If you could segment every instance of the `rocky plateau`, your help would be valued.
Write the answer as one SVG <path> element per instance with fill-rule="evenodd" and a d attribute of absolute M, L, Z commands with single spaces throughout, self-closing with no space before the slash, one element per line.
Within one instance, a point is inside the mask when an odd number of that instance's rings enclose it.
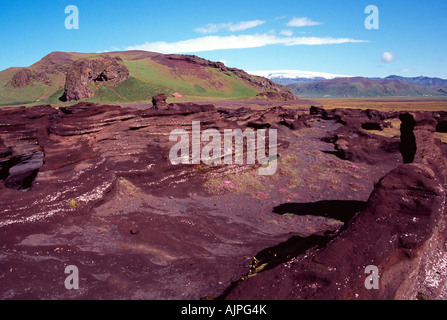
<path fill-rule="evenodd" d="M 49 105 L 0 109 L 0 299 L 244 299 L 294 299 L 447 299 L 446 196 L 447 173 L 446 144 L 434 137 L 434 132 L 445 132 L 447 112 L 385 112 L 351 109 L 326 109 L 317 104 L 310 108 L 299 100 L 258 103 L 223 101 L 167 104 L 164 96 L 156 96 L 151 104 L 126 106 L 85 103 L 56 108 Z M 192 121 L 200 121 L 201 129 L 277 130 L 277 172 L 270 176 L 258 176 L 258 164 L 207 165 L 171 164 L 168 153 L 175 143 L 169 139 L 171 130 L 183 129 L 190 134 Z M 94 64 L 86 68 L 79 63 L 87 89 L 89 82 L 105 78 L 118 82 L 126 76 L 126 70 L 109 73 Z M 79 269 L 79 290 L 67 290 L 64 285 L 66 267 L 71 265 Z M 365 267 L 375 265 L 380 273 L 379 289 L 366 289 Z M 67 91 L 67 98 L 90 94 L 87 90 L 76 92 Z M 383 134 L 397 123 L 400 135 Z"/>

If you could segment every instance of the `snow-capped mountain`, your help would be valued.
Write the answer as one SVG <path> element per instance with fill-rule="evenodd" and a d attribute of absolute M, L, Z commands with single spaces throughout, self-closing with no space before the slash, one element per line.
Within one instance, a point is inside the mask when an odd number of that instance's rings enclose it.
<path fill-rule="evenodd" d="M 310 78 L 308 79 L 317 78 L 331 79 L 338 78 L 345 78 L 351 76 L 334 74 L 319 72 L 306 71 L 298 70 L 271 70 L 269 71 L 248 71 L 249 75 L 250 74 L 261 76 L 268 78 L 287 78 L 291 79 L 298 78 Z"/>
<path fill-rule="evenodd" d="M 301 82 L 317 81 L 322 80 L 326 80 L 338 78 L 345 78 L 350 76 L 345 75 L 333 74 L 321 72 L 317 72 L 297 70 L 269 70 L 265 71 L 248 71 L 249 74 L 265 77 L 275 82 L 283 85 L 287 85 L 292 83 Z"/>

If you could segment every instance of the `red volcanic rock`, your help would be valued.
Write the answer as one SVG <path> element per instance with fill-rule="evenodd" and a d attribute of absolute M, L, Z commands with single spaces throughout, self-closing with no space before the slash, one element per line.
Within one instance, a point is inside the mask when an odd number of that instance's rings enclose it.
<path fill-rule="evenodd" d="M 11 154 L 11 150 L 5 146 L 4 142 L 0 137 L 0 158 L 3 158 L 10 155 Z"/>
<path fill-rule="evenodd" d="M 23 69 L 14 75 L 10 82 L 10 83 L 13 87 L 18 88 L 26 86 L 31 84 L 34 80 L 34 76 L 32 71 L 28 69 Z"/>
<path fill-rule="evenodd" d="M 16 73 L 8 83 L 9 84 L 10 84 L 15 88 L 21 88 L 29 85 L 33 85 L 34 82 L 39 82 L 49 86 L 52 85 L 51 79 L 48 76 L 45 72 L 35 72 L 29 69 L 22 69 L 22 70 Z"/>
<path fill-rule="evenodd" d="M 72 65 L 73 61 L 70 54 L 62 52 L 52 52 L 43 58 L 33 66 L 33 70 L 25 68 L 16 73 L 13 77 L 9 82 L 13 87 L 17 88 L 21 88 L 29 85 L 33 85 L 34 82 L 42 83 L 48 86 L 52 86 L 53 83 L 49 76 L 51 74 L 58 74 L 60 73 L 65 75 L 67 71 L 70 67 Z"/>
<path fill-rule="evenodd" d="M 152 97 L 152 101 L 153 107 L 155 110 L 163 109 L 167 109 L 168 107 L 168 105 L 166 101 L 167 97 L 164 93 L 161 93 L 157 95 Z"/>
<path fill-rule="evenodd" d="M 297 299 L 302 298 L 414 298 L 417 291 L 431 298 L 444 297 L 443 287 L 434 284 L 445 283 L 443 213 L 445 182 L 445 154 L 432 135 L 431 112 L 413 115 L 416 122 L 414 132 L 418 149 L 413 163 L 399 166 L 401 162 L 357 165 L 337 158 L 328 152 L 333 147 L 320 139 L 329 132 L 352 134 L 366 121 L 378 121 L 364 113 L 323 111 L 308 113 L 304 110 L 288 109 L 278 106 L 262 109 L 245 104 L 240 109 L 230 105 L 216 109 L 212 104 L 172 103 L 167 110 L 156 110 L 141 106 L 126 108 L 120 106 L 81 103 L 57 109 L 47 106 L 0 109 L 0 279 L 0 296 L 9 299 L 131 299 L 198 299 L 222 294 L 231 284 L 252 269 L 258 273 L 229 291 L 229 298 Z M 251 174 L 256 165 L 173 165 L 168 158 L 173 142 L 168 138 L 172 129 L 183 129 L 190 134 L 192 121 L 199 121 L 202 129 L 246 129 L 248 125 L 278 130 L 278 175 L 260 180 Z M 79 291 L 66 290 L 63 284 L 67 263 L 79 267 L 81 283 Z M 379 291 L 364 289 L 365 267 L 370 264 L 378 266 L 380 273 Z M 239 173 L 242 178 L 248 173 L 247 190 L 261 188 L 253 197 L 236 190 Z M 253 262 L 254 254 L 262 259 L 273 259 L 275 265 L 264 268 Z M 300 115 L 306 118 L 306 128 L 290 130 Z M 396 168 L 379 181 L 366 204 L 374 182 L 392 168 Z M 222 188 L 215 192 L 204 186 L 217 181 Z M 370 154 L 385 154 L 383 150 L 371 148 Z M 331 200 L 352 197 L 351 201 Z M 357 188 L 360 182 L 370 187 Z M 301 203 L 292 206 L 291 199 Z M 260 186 L 252 181 L 266 182 Z"/>
<path fill-rule="evenodd" d="M 416 299 L 420 292 L 432 299 L 445 298 L 447 293 L 445 285 L 434 285 L 434 283 L 444 283 L 447 275 L 442 263 L 446 255 L 444 245 L 446 238 L 442 226 L 445 221 L 445 214 L 443 204 L 445 200 L 445 191 L 430 169 L 420 164 L 407 164 L 401 166 L 384 177 L 376 187 L 368 202 L 367 209 L 351 221 L 346 230 L 322 249 L 299 256 L 273 269 L 242 282 L 226 297 L 230 299 L 299 299 Z M 365 286 L 365 268 L 370 265 L 376 266 L 379 270 L 379 286 L 377 290 L 368 290 Z"/>
<path fill-rule="evenodd" d="M 68 70 L 66 75 L 65 90 L 63 98 L 64 101 L 74 101 L 92 97 L 94 93 L 91 87 L 99 84 L 108 87 L 113 87 L 128 79 L 129 75 L 129 70 L 124 65 L 120 64 L 118 59 L 107 56 L 101 56 L 94 59 L 82 59 L 74 62 Z"/>
<path fill-rule="evenodd" d="M 239 283 L 225 298 L 230 299 L 331 299 L 418 299 L 422 297 L 432 299 L 447 299 L 447 293 L 445 261 L 447 261 L 447 250 L 445 246 L 447 235 L 445 229 L 447 214 L 445 205 L 447 180 L 447 159 L 445 151 L 433 139 L 434 126 L 430 125 L 434 115 L 428 112 L 414 115 L 414 136 L 418 147 L 413 163 L 401 165 L 383 177 L 376 185 L 367 203 L 367 208 L 350 221 L 343 232 L 333 238 L 327 245 L 315 250 L 310 249 L 273 269 L 261 273 Z M 368 265 L 378 269 L 377 287 L 371 289 Z"/>
<path fill-rule="evenodd" d="M 278 91 L 265 91 L 257 94 L 258 97 L 264 97 L 270 100 L 279 101 L 285 101 L 294 100 L 298 99 L 296 97 L 291 90 L 282 90 Z"/>
<path fill-rule="evenodd" d="M 374 134 L 369 132 L 372 130 L 380 130 L 387 126 L 386 119 L 398 117 L 398 114 L 394 113 L 366 110 L 344 109 L 325 110 L 321 108 L 316 108 L 312 111 L 323 119 L 332 119 L 343 125 L 325 137 L 324 141 L 329 142 L 334 144 L 334 153 L 341 159 L 372 164 L 375 163 L 394 162 L 402 157 L 399 151 L 399 139 Z"/>
<path fill-rule="evenodd" d="M 263 220 L 251 218 L 251 211 L 259 213 L 261 205 L 256 199 L 234 200 L 211 198 L 203 186 L 206 179 L 202 169 L 189 165 L 172 165 L 168 157 L 173 144 L 169 139 L 169 134 L 175 127 L 191 131 L 192 121 L 200 121 L 202 130 L 213 128 L 240 128 L 236 121 L 225 120 L 213 105 L 177 104 L 175 110 L 159 110 L 79 103 L 75 105 L 58 109 L 46 106 L 1 109 L 0 114 L 0 192 L 0 255 L 7 258 L 0 260 L 0 296 L 11 298 L 65 298 L 73 294 L 63 286 L 64 269 L 67 261 L 79 267 L 82 277 L 82 292 L 75 293 L 87 298 L 120 297 L 171 298 L 187 297 L 196 299 L 211 294 L 215 296 L 221 293 L 234 277 L 243 272 L 250 254 L 286 239 L 293 225 L 281 230 L 267 224 L 272 233 L 267 235 L 259 230 L 253 232 L 253 225 L 264 226 Z M 241 223 L 240 209 L 227 206 L 229 202 L 250 207 L 250 212 L 245 211 L 247 223 Z M 241 166 L 224 166 L 217 169 L 225 176 Z M 169 273 L 175 274 L 175 279 L 155 285 Z M 120 285 L 123 278 L 133 287 Z M 278 151 L 282 150 L 279 140 Z"/>

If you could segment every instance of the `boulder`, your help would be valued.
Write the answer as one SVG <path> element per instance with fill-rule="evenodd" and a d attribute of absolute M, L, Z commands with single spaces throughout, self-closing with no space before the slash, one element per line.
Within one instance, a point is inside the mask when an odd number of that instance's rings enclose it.
<path fill-rule="evenodd" d="M 152 97 L 152 100 L 153 108 L 157 110 L 164 109 L 168 109 L 168 105 L 166 101 L 167 97 L 164 93 L 160 93 L 157 95 Z"/>
<path fill-rule="evenodd" d="M 94 88 L 99 88 L 103 86 L 108 87 L 114 87 L 128 79 L 129 75 L 129 71 L 123 64 L 119 63 L 119 60 L 108 56 L 101 56 L 94 59 L 82 59 L 74 62 L 68 70 L 66 75 L 65 90 L 64 94 L 60 99 L 64 101 L 75 101 L 89 98 L 94 95 Z"/>

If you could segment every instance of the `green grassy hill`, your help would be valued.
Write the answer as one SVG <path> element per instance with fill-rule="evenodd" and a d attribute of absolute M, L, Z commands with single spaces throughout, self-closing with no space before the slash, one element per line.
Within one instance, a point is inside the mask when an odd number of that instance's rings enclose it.
<path fill-rule="evenodd" d="M 233 99 L 254 98 L 259 93 L 265 91 L 290 90 L 274 83 L 264 78 L 250 75 L 241 70 L 227 67 L 220 63 L 212 62 L 195 56 L 167 55 L 142 51 L 126 51 L 100 54 L 53 52 L 28 68 L 10 68 L 0 72 L 0 106 L 23 104 L 63 104 L 61 99 L 64 94 L 66 75 L 75 62 L 82 60 L 95 59 L 101 56 L 108 56 L 114 58 L 129 70 L 129 77 L 124 81 L 113 87 L 100 82 L 92 82 L 88 87 L 94 91 L 94 96 L 81 101 L 104 103 L 149 102 L 153 96 L 159 93 L 164 93 L 170 98 L 176 91 L 184 96 L 181 100 L 208 99 Z"/>

